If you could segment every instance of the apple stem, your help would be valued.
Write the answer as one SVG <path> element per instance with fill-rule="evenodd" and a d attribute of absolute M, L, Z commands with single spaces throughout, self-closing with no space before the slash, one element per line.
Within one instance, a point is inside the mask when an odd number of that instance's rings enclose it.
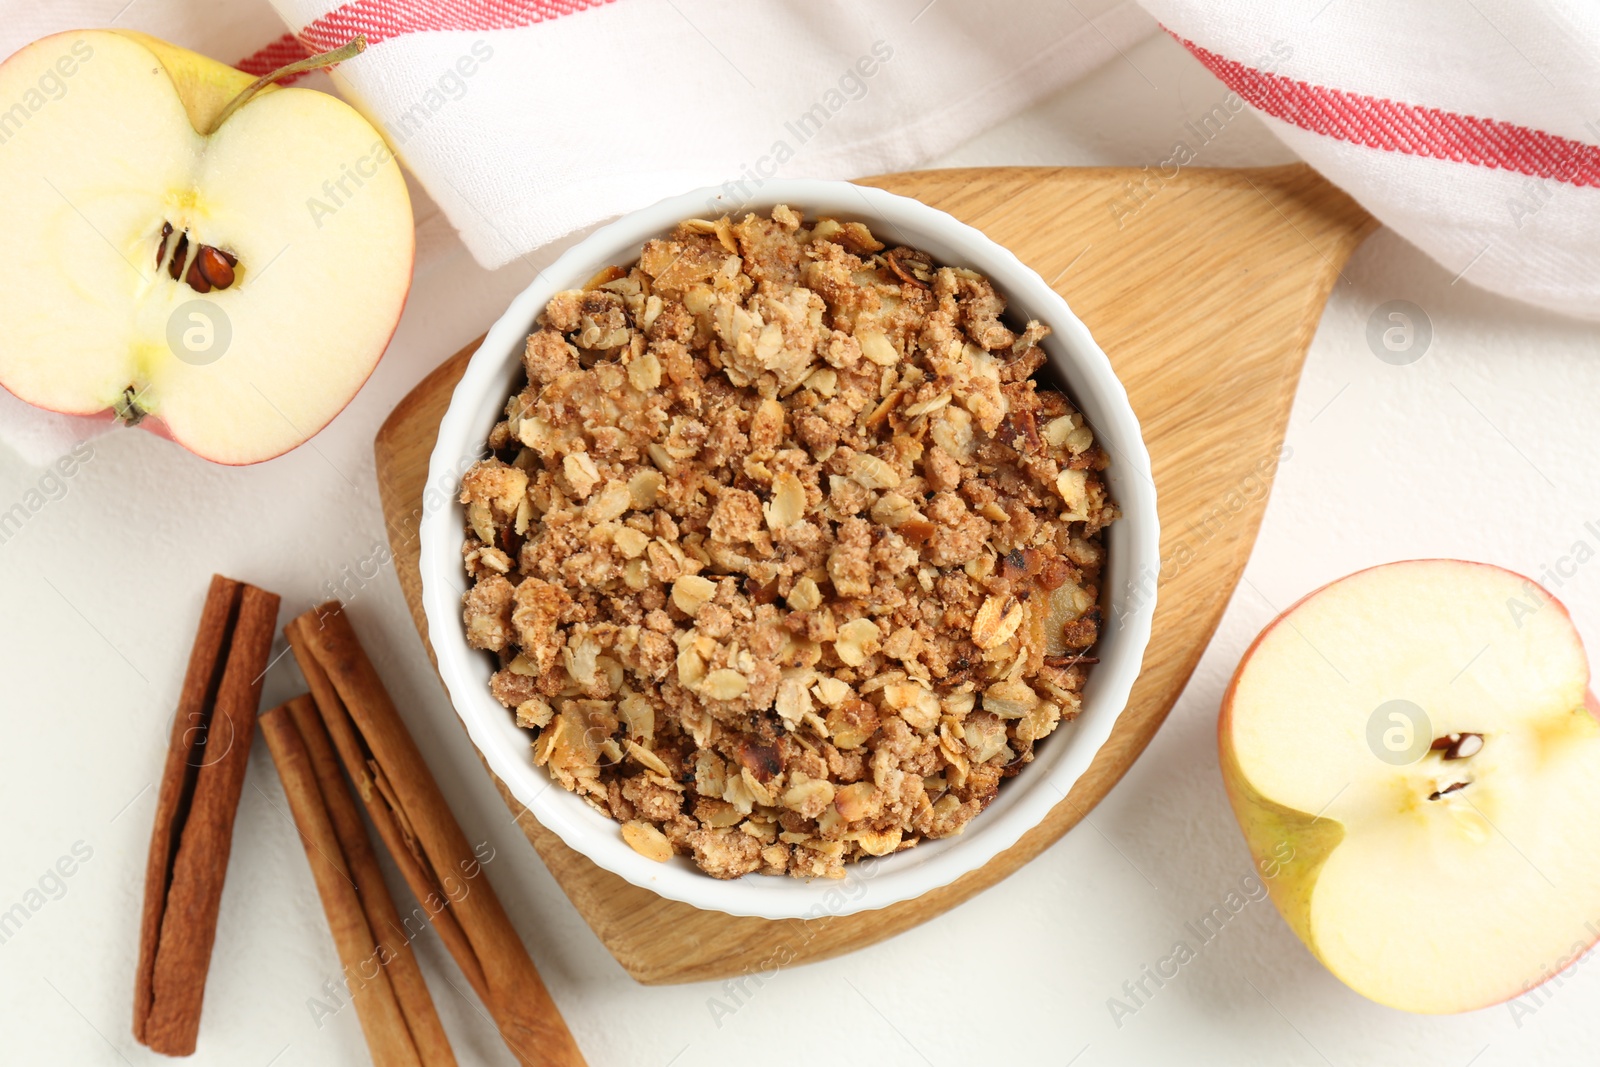
<path fill-rule="evenodd" d="M 280 68 L 258 79 L 245 88 L 226 105 L 205 133 L 210 136 L 236 111 L 256 95 L 260 90 L 282 78 L 335 65 L 350 59 L 364 51 L 367 45 L 365 36 L 357 36 L 340 48 L 311 56 Z"/>

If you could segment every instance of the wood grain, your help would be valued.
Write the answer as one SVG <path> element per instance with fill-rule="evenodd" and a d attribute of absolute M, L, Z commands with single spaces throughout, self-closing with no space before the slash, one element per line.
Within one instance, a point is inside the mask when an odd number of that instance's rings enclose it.
<path fill-rule="evenodd" d="M 708 912 L 658 897 L 594 866 L 523 812 L 518 822 L 580 913 L 626 970 L 644 984 L 709 980 L 834 956 L 881 940 L 929 920 L 1009 875 L 1059 838 L 1097 804 L 1144 750 L 1185 684 L 1217 625 L 1249 554 L 1263 511 L 1305 352 L 1344 261 L 1377 223 L 1349 198 L 1303 165 L 1251 170 L 1187 170 L 1167 181 L 1134 169 L 994 168 L 918 172 L 863 180 L 947 211 L 1008 247 L 1062 293 L 1111 359 L 1143 427 L 1158 490 L 1163 560 L 1151 643 L 1128 707 L 1087 773 L 1041 824 L 985 867 L 915 900 L 860 915 L 776 922 Z M 447 360 L 397 406 L 376 440 L 377 471 L 399 579 L 425 643 L 415 536 L 427 466 L 437 426 L 476 342 Z M 522 808 L 496 780 L 513 813 Z"/>

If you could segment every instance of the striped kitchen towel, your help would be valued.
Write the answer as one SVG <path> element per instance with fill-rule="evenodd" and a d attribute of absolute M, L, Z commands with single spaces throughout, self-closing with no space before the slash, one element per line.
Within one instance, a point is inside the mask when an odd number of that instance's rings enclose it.
<path fill-rule="evenodd" d="M 1600 320 L 1600 6 L 1589 0 L 1411 0 L 1383 4 L 1342 0 L 1141 0 L 1165 28 L 1232 91 L 1224 107 L 1249 106 L 1294 151 L 1359 200 L 1369 211 L 1465 282 L 1578 317 Z"/>

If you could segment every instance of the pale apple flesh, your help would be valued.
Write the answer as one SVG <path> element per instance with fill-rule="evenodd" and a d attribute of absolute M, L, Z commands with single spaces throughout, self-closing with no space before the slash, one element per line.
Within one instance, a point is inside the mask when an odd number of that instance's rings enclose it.
<path fill-rule="evenodd" d="M 1344 983 L 1379 1003 L 1417 1012 L 1456 1012 L 1499 1003 L 1536 985 L 1600 936 L 1600 725 L 1591 712 L 1587 655 L 1566 610 L 1528 579 L 1500 568 L 1448 559 L 1389 564 L 1351 576 L 1311 594 L 1265 630 L 1244 658 L 1224 700 L 1219 729 L 1224 782 L 1253 854 L 1261 861 L 1286 842 L 1295 856 L 1268 884 L 1275 904 L 1311 951 Z M 1376 710 L 1397 699 L 1421 708 L 1436 745 L 1411 762 L 1385 760 L 1375 751 L 1368 728 Z M 1446 759 L 1453 737 L 1481 736 L 1456 747 L 1462 758 Z M 1396 720 L 1388 736 L 1404 749 L 1405 726 Z"/>
<path fill-rule="evenodd" d="M 40 106 L 0 118 L 0 195 L 5 205 L 7 255 L 0 265 L 0 384 L 31 404 L 76 415 L 115 410 L 125 418 L 154 417 L 167 435 L 202 456 L 224 463 L 251 463 L 277 455 L 313 436 L 340 411 L 368 377 L 391 337 L 408 291 L 414 250 L 409 198 L 397 165 L 367 121 L 333 96 L 296 88 L 266 90 L 233 113 L 215 132 L 204 129 L 251 78 L 214 61 L 135 34 L 83 30 L 41 39 L 0 64 L 0 102 L 38 100 L 42 78 L 52 91 Z M 160 252 L 168 225 L 167 258 L 185 232 L 191 257 L 201 244 L 225 251 L 238 260 L 233 284 L 203 294 L 166 272 Z"/>

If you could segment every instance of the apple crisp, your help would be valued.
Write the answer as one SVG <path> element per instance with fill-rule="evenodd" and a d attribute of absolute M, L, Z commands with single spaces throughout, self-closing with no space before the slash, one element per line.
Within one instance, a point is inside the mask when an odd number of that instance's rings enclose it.
<path fill-rule="evenodd" d="M 654 860 L 682 854 L 719 879 L 755 873 L 842 878 L 845 864 L 961 832 L 1054 729 L 1075 716 L 1100 625 L 1101 529 L 1117 516 L 1101 478 L 1109 460 L 1068 398 L 1035 382 L 1047 325 L 1006 323 L 1004 301 L 986 278 L 905 247 L 887 249 L 863 224 L 823 218 L 808 228 L 799 212 L 780 205 L 767 216 L 688 221 L 644 247 L 639 260 L 551 298 L 525 348 L 526 381 L 487 440 L 492 454 L 464 475 L 460 498 L 467 513 L 465 624 L 469 644 L 498 656 L 490 690 L 533 735 L 533 759 L 559 783 L 620 823 L 629 845 Z"/>

